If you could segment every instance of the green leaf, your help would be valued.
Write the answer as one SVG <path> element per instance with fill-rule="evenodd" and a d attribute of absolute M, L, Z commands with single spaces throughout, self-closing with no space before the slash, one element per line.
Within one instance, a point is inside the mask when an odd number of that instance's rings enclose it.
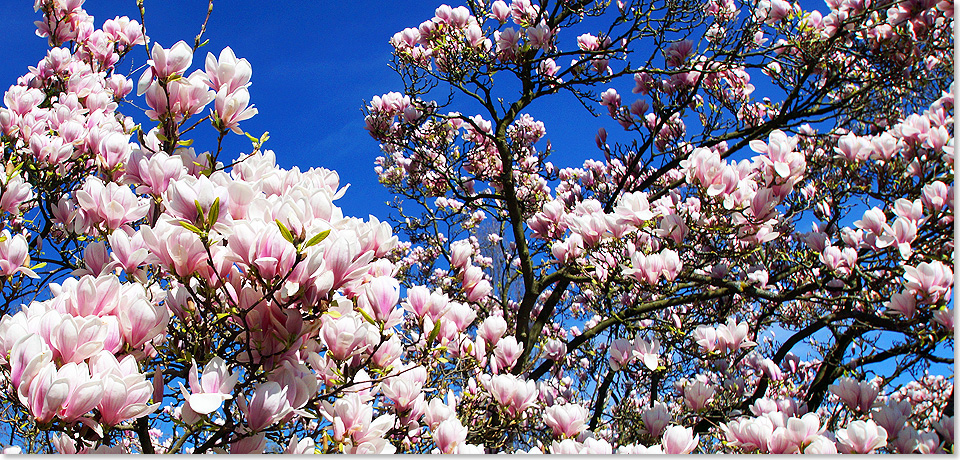
<path fill-rule="evenodd" d="M 40 269 L 46 266 L 47 264 L 46 262 L 42 262 L 30 267 L 31 270 L 35 270 Z"/>
<path fill-rule="evenodd" d="M 217 221 L 219 217 L 220 211 L 220 201 L 219 197 L 217 197 L 211 207 L 209 212 L 208 219 L 208 228 L 212 228 Z"/>
<path fill-rule="evenodd" d="M 192 145 L 194 141 L 193 139 L 189 139 L 187 140 L 181 140 L 177 142 L 177 144 L 184 147 L 188 147 Z"/>
<path fill-rule="evenodd" d="M 434 325 L 433 329 L 430 333 L 428 337 L 427 344 L 428 346 L 434 342 L 438 336 L 441 329 L 440 322 L 438 319 Z"/>
<path fill-rule="evenodd" d="M 286 240 L 292 244 L 295 244 L 293 235 L 290 231 L 282 222 L 275 218 L 275 222 L 276 222 L 282 235 Z"/>
<path fill-rule="evenodd" d="M 358 309 L 355 311 L 358 311 L 364 319 L 370 323 L 375 325 L 377 324 L 375 320 L 367 313 L 362 309 Z"/>
<path fill-rule="evenodd" d="M 305 248 L 313 246 L 323 241 L 330 233 L 330 229 L 323 231 L 313 237 L 305 244 Z"/>
<path fill-rule="evenodd" d="M 195 208 L 196 206 L 198 220 L 202 221 L 204 218 L 204 213 L 202 208 L 198 200 L 195 200 Z"/>
<path fill-rule="evenodd" d="M 199 228 L 192 224 L 188 222 L 184 221 L 180 221 L 180 225 L 188 230 L 195 233 L 199 235 L 202 235 L 203 233 Z"/>

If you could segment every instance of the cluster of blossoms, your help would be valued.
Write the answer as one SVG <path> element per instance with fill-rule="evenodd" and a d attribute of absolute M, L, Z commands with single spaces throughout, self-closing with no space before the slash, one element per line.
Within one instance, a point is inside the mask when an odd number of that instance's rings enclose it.
<path fill-rule="evenodd" d="M 261 139 L 229 164 L 219 161 L 222 140 L 257 112 L 248 102 L 252 65 L 227 48 L 191 72 L 196 49 L 181 41 L 168 48 L 154 44 L 135 94 L 144 98 L 152 128 L 144 131 L 122 113 L 134 82 L 114 70 L 128 51 L 149 41 L 137 21 L 117 17 L 96 30 L 80 1 L 38 1 L 38 30 L 54 48 L 6 93 L 0 115 L 5 172 L 0 179 L 0 268 L 7 305 L 24 304 L 0 318 L 0 384 L 18 423 L 10 431 L 26 451 L 88 452 L 601 453 L 939 453 L 953 450 L 952 380 L 938 375 L 906 376 L 953 360 L 941 355 L 952 345 L 953 163 L 953 92 L 941 92 L 919 113 L 889 111 L 868 117 L 843 110 L 870 82 L 836 82 L 833 67 L 861 76 L 884 69 L 870 58 L 931 72 L 951 59 L 941 51 L 951 1 L 876 8 L 862 2 L 830 2 L 827 16 L 781 0 L 761 0 L 742 19 L 737 1 L 708 1 L 703 7 L 712 23 L 703 53 L 692 39 L 662 32 L 664 69 L 633 69 L 622 64 L 637 40 L 584 32 L 566 44 L 562 30 L 585 18 L 615 17 L 626 38 L 646 34 L 645 20 L 663 21 L 665 31 L 696 29 L 620 1 L 615 12 L 600 5 L 561 4 L 552 12 L 529 0 L 497 1 L 485 7 L 438 7 L 433 18 L 391 38 L 402 73 L 480 87 L 504 69 L 523 79 L 521 99 L 474 115 L 443 111 L 417 90 L 374 97 L 366 108 L 366 127 L 385 153 L 377 162 L 381 182 L 425 209 L 421 217 L 400 216 L 414 243 L 401 243 L 388 222 L 348 217 L 335 203 L 345 192 L 335 171 L 282 169 Z M 639 142 L 610 149 L 605 129 L 596 138 L 605 160 L 586 160 L 580 168 L 555 168 L 545 125 L 527 111 L 532 99 L 568 89 L 587 103 L 597 104 Z M 755 101 L 757 67 L 775 84 L 791 83 L 809 100 Z M 199 153 L 189 147 L 196 116 L 211 121 L 218 151 Z M 714 58 L 725 42 L 721 30 L 746 30 L 747 57 Z M 626 106 L 615 87 L 595 96 L 584 89 L 599 84 L 630 84 L 643 98 Z M 843 118 L 837 127 L 803 124 L 815 112 Z M 835 42 L 867 50 L 860 61 Z M 907 370 L 882 368 L 893 357 Z M 34 444 L 46 430 L 53 446 Z M 575 56 L 563 71 L 554 60 Z"/>
<path fill-rule="evenodd" d="M 405 260 L 400 270 L 452 296 L 462 285 L 465 249 L 485 251 L 508 268 L 484 267 L 498 296 L 478 305 L 478 318 L 504 318 L 518 359 L 496 364 L 512 364 L 512 373 L 538 381 L 539 401 L 531 407 L 497 395 L 512 423 L 517 410 L 542 411 L 550 435 L 511 435 L 500 418 L 485 423 L 463 397 L 460 420 L 477 439 L 501 439 L 518 450 L 561 453 L 718 452 L 793 453 L 940 452 L 953 450 L 951 385 L 923 391 L 924 406 L 906 405 L 896 389 L 901 382 L 876 365 L 892 356 L 952 364 L 952 251 L 953 95 L 941 65 L 949 62 L 951 2 L 876 7 L 860 2 L 829 2 L 826 15 L 786 1 L 709 1 L 703 6 L 710 19 L 707 43 L 661 34 L 663 68 L 620 68 L 631 43 L 588 32 L 565 44 L 562 23 L 531 1 L 497 2 L 485 7 L 439 7 L 434 18 L 391 39 L 403 75 L 451 85 L 469 98 L 494 93 L 495 84 L 478 83 L 508 70 L 521 79 L 522 96 L 478 114 L 443 112 L 416 86 L 378 97 L 366 108 L 368 131 L 387 154 L 376 161 L 383 185 L 423 206 L 424 215 L 407 218 L 410 237 L 440 245 Z M 601 128 L 596 141 L 606 160 L 586 160 L 580 168 L 557 169 L 547 160 L 546 131 L 527 104 L 560 88 L 590 99 L 638 140 L 618 148 L 607 146 L 608 132 Z M 868 115 L 844 112 L 856 97 L 888 91 L 869 84 L 893 62 L 929 78 L 936 95 L 923 100 L 898 79 L 897 94 L 922 100 L 917 106 Z M 620 38 L 642 33 L 628 25 L 651 19 L 628 2 L 619 2 Z M 629 77 L 641 99 L 626 102 L 615 87 L 595 95 L 582 88 L 619 80 Z M 467 380 L 466 396 L 486 386 L 462 357 L 445 368 Z M 825 106 L 805 105 L 818 97 L 845 120 L 834 128 L 809 115 Z M 788 98 L 781 102 L 755 99 L 761 84 L 781 85 Z M 465 213 L 484 213 L 498 225 L 491 230 L 466 224 Z M 735 41 L 750 49 L 755 58 L 722 58 Z M 581 5 L 561 11 L 583 17 L 598 11 Z M 544 425 L 527 417 L 517 426 L 534 432 Z M 562 71 L 555 58 L 570 55 L 579 57 Z M 871 328 L 870 347 L 853 345 Z M 456 229 L 451 236 L 430 231 L 442 225 Z M 834 342 L 815 338 L 824 330 L 834 331 Z M 900 421 L 886 421 L 893 407 L 904 415 Z M 490 230 L 497 243 L 477 247 Z M 908 343 L 892 349 L 885 340 L 895 337 Z M 494 353 L 510 353 L 501 338 Z M 445 386 L 458 395 L 459 382 Z M 795 94 L 817 94 L 806 102 Z"/>

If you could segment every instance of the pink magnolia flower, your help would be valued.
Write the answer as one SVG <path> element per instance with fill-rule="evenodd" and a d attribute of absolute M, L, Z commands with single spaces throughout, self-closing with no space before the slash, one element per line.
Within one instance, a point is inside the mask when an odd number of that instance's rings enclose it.
<path fill-rule="evenodd" d="M 118 317 L 120 328 L 124 339 L 131 347 L 136 348 L 160 334 L 166 329 L 170 316 L 165 306 L 156 304 L 144 298 L 137 299 L 124 299 L 120 304 Z"/>
<path fill-rule="evenodd" d="M 469 262 L 469 258 L 472 256 L 473 248 L 469 241 L 461 240 L 450 244 L 451 260 L 451 266 L 456 268 L 463 269 Z"/>
<path fill-rule="evenodd" d="M 646 193 L 642 192 L 631 192 L 623 195 L 618 202 L 617 206 L 614 210 L 618 218 L 618 223 L 628 223 L 633 226 L 639 228 L 643 227 L 647 221 L 652 220 L 656 215 L 651 211 Z"/>
<path fill-rule="evenodd" d="M 728 442 L 732 443 L 747 452 L 759 451 L 764 453 L 768 452 L 768 442 L 771 438 L 775 428 L 769 418 L 765 417 L 756 417 L 754 418 L 741 418 L 733 421 L 728 424 L 721 424 L 722 429 Z"/>
<path fill-rule="evenodd" d="M 331 315 L 324 315 L 320 335 L 321 339 L 326 346 L 329 353 L 333 359 L 340 361 L 346 360 L 355 354 L 364 352 L 379 339 L 379 333 L 374 326 L 368 323 L 357 314 L 351 312 L 335 318 Z"/>
<path fill-rule="evenodd" d="M 497 0 L 491 4 L 491 13 L 492 17 L 496 19 L 502 23 L 509 19 L 511 14 L 511 10 L 509 6 L 502 0 Z"/>
<path fill-rule="evenodd" d="M 148 193 L 158 196 L 162 195 L 167 189 L 171 181 L 179 180 L 187 173 L 180 155 L 169 155 L 161 151 L 148 156 L 143 150 L 136 150 L 131 153 L 130 160 L 126 166 L 127 177 L 133 182 L 138 184 L 137 193 Z"/>
<path fill-rule="evenodd" d="M 672 67 L 680 66 L 693 52 L 693 42 L 689 40 L 682 40 L 670 44 L 663 53 L 666 61 L 667 66 Z"/>
<path fill-rule="evenodd" d="M 488 316 L 480 325 L 477 330 L 477 337 L 482 338 L 488 343 L 497 343 L 506 331 L 508 327 L 505 319 L 501 316 Z"/>
<path fill-rule="evenodd" d="M 21 175 L 17 174 L 7 180 L 0 191 L 0 212 L 7 212 L 17 214 L 20 210 L 21 204 L 34 198 L 34 194 L 31 185 L 26 182 Z M 0 176 L 0 180 L 5 179 Z"/>
<path fill-rule="evenodd" d="M 633 359 L 631 342 L 626 339 L 616 339 L 610 344 L 609 351 L 610 352 L 609 361 L 610 368 L 615 371 L 624 367 Z"/>
<path fill-rule="evenodd" d="M 121 268 L 129 275 L 133 275 L 137 272 L 139 267 L 145 264 L 149 257 L 149 253 L 143 242 L 142 234 L 138 232 L 131 235 L 124 231 L 116 231 L 108 235 L 107 239 L 112 250 L 110 255 L 117 265 Z"/>
<path fill-rule="evenodd" d="M 621 102 L 621 97 L 614 88 L 610 88 L 602 93 L 600 103 L 603 106 L 607 107 L 611 114 L 615 113 L 620 106 Z"/>
<path fill-rule="evenodd" d="M 719 346 L 716 328 L 704 325 L 700 325 L 693 332 L 695 342 L 700 346 L 702 351 L 708 354 L 718 350 Z"/>
<path fill-rule="evenodd" d="M 831 384 L 828 388 L 831 392 L 835 394 L 850 407 L 865 413 L 869 411 L 872 406 L 874 401 L 879 393 L 879 388 L 876 383 L 869 381 L 861 382 L 849 377 L 843 377 L 835 384 Z"/>
<path fill-rule="evenodd" d="M 386 368 L 399 364 L 399 360 L 405 351 L 404 346 L 398 335 L 392 335 L 390 338 L 382 342 L 372 357 L 374 363 L 377 367 Z"/>
<path fill-rule="evenodd" d="M 771 454 L 781 455 L 784 454 L 792 454 L 800 452 L 800 446 L 790 437 L 788 432 L 784 426 L 778 426 L 773 432 L 767 443 L 767 452 Z"/>
<path fill-rule="evenodd" d="M 840 249 L 833 245 L 825 247 L 820 256 L 820 260 L 826 267 L 840 275 L 848 275 L 856 262 L 857 254 L 855 248 L 846 248 Z"/>
<path fill-rule="evenodd" d="M 750 147 L 756 152 L 764 154 L 758 158 L 764 167 L 764 176 L 769 184 L 777 180 L 802 177 L 806 166 L 804 154 L 795 150 L 799 139 L 795 137 L 789 137 L 780 130 L 774 130 L 770 135 L 767 143 L 760 140 L 754 140 L 750 142 Z"/>
<path fill-rule="evenodd" d="M 573 439 L 564 439 L 560 441 L 552 441 L 550 448 L 550 454 L 569 455 L 577 455 L 581 453 L 583 449 L 583 444 L 578 442 Z"/>
<path fill-rule="evenodd" d="M 950 416 L 944 416 L 938 421 L 932 421 L 931 424 L 934 429 L 939 433 L 941 438 L 946 442 L 952 443 L 954 439 L 954 432 L 955 428 L 954 421 L 954 417 Z"/>
<path fill-rule="evenodd" d="M 887 445 L 887 432 L 883 427 L 879 426 L 872 420 L 856 420 L 849 423 L 846 428 L 836 430 L 836 434 L 841 453 L 855 453 L 864 454 L 871 453 L 876 449 Z"/>
<path fill-rule="evenodd" d="M 586 421 L 589 414 L 586 408 L 578 404 L 568 403 L 567 404 L 551 406 L 544 411 L 544 421 L 553 431 L 554 436 L 560 436 L 571 438 L 575 437 L 586 428 Z"/>
<path fill-rule="evenodd" d="M 3 100 L 6 107 L 18 115 L 25 115 L 38 107 L 45 97 L 42 91 L 36 88 L 32 88 L 17 85 L 11 87 L 5 92 Z"/>
<path fill-rule="evenodd" d="M 854 222 L 855 226 L 870 232 L 878 236 L 882 234 L 885 226 L 886 226 L 886 217 L 881 209 L 876 207 L 874 207 L 864 212 L 862 219 Z"/>
<path fill-rule="evenodd" d="M 803 450 L 803 454 L 836 454 L 838 453 L 835 442 L 829 438 L 823 435 L 817 435 Z"/>
<path fill-rule="evenodd" d="M 717 334 L 719 345 L 724 348 L 732 352 L 739 350 L 756 346 L 756 343 L 747 339 L 749 332 L 749 325 L 744 321 L 737 324 L 733 318 L 729 318 L 726 324 L 717 327 Z"/>
<path fill-rule="evenodd" d="M 951 187 L 940 181 L 936 181 L 932 183 L 924 185 L 921 200 L 928 212 L 933 213 L 940 210 L 946 205 L 952 206 L 952 199 L 953 195 Z M 0 199 L 1 204 L 3 199 Z"/>
<path fill-rule="evenodd" d="M 565 206 L 561 200 L 553 200 L 544 204 L 541 210 L 527 220 L 527 224 L 533 232 L 534 236 L 543 239 L 551 239 L 560 237 L 563 232 L 566 228 L 566 217 Z"/>
<path fill-rule="evenodd" d="M 563 241 L 554 242 L 551 247 L 551 252 L 560 264 L 572 263 L 583 254 L 583 238 L 578 234 L 572 234 Z"/>
<path fill-rule="evenodd" d="M 204 367 L 202 374 L 197 379 L 197 363 L 193 360 L 188 376 L 190 387 L 190 392 L 180 383 L 182 393 L 189 408 L 198 414 L 204 415 L 209 414 L 217 410 L 225 400 L 233 398 L 231 394 L 239 378 L 239 374 L 230 372 L 224 360 L 219 357 L 214 357 Z"/>
<path fill-rule="evenodd" d="M 95 355 L 104 349 L 104 342 L 108 331 L 103 321 L 96 316 L 78 317 L 63 313 L 60 318 L 59 323 L 50 330 L 49 345 L 54 352 L 54 356 L 59 358 L 62 362 L 80 363 Z"/>
<path fill-rule="evenodd" d="M 65 309 L 67 313 L 76 316 L 88 316 L 93 315 L 101 317 L 114 314 L 119 305 L 121 297 L 128 295 L 143 297 L 144 293 L 138 285 L 122 285 L 118 277 L 109 274 L 96 277 L 89 275 L 85 275 L 78 280 L 74 279 L 66 280 L 61 288 L 63 293 L 67 293 L 65 301 Z"/>
<path fill-rule="evenodd" d="M 259 111 L 253 106 L 249 105 L 249 92 L 246 87 L 241 87 L 229 93 L 227 87 L 223 87 L 216 93 L 215 104 L 215 108 L 212 112 L 217 118 L 218 122 L 218 129 L 225 131 L 229 130 L 242 135 L 243 131 L 239 128 L 239 123 L 256 115 Z"/>
<path fill-rule="evenodd" d="M 146 404 L 153 392 L 153 385 L 140 374 L 134 374 L 123 376 L 112 373 L 101 377 L 103 386 L 103 395 L 96 408 L 101 416 L 101 421 L 107 425 L 115 426 L 127 419 L 138 418 L 153 412 L 160 407 L 160 402 L 150 405 Z"/>
<path fill-rule="evenodd" d="M 8 229 L 4 229 L 0 234 L 0 275 L 5 276 L 11 276 L 17 274 L 22 274 L 32 278 L 39 278 L 39 276 L 29 268 L 30 262 L 28 243 L 24 235 L 20 234 L 12 235 Z"/>
<path fill-rule="evenodd" d="M 663 261 L 659 254 L 654 254 L 646 255 L 639 251 L 635 251 L 630 254 L 632 264 L 632 268 L 630 267 L 624 268 L 623 272 L 625 276 L 632 276 L 638 281 L 645 282 L 650 285 L 656 285 L 663 271 Z"/>
<path fill-rule="evenodd" d="M 49 363 L 53 361 L 53 352 L 43 339 L 37 334 L 20 330 L 24 335 L 18 337 L 9 348 L 9 356 L 5 352 L 10 371 L 10 382 L 14 388 L 18 389 L 20 394 L 24 394 L 24 389 L 28 388 L 34 377 Z M 14 331 L 9 329 L 4 331 L 9 334 Z"/>
<path fill-rule="evenodd" d="M 941 308 L 943 309 L 936 310 L 933 315 L 934 322 L 941 324 L 949 330 L 953 330 L 953 325 L 954 325 L 952 308 Z"/>
<path fill-rule="evenodd" d="M 470 266 L 464 271 L 463 278 L 463 288 L 469 302 L 476 302 L 484 298 L 492 292 L 492 287 L 487 279 L 483 279 L 483 273 L 481 268 L 476 266 Z"/>
<path fill-rule="evenodd" d="M 31 412 L 40 423 L 46 423 L 57 417 L 68 423 L 77 421 L 84 415 L 98 405 L 103 394 L 103 383 L 97 379 L 92 379 L 86 363 L 67 363 L 58 370 L 52 362 L 48 362 L 37 374 L 29 384 L 27 391 L 21 393 L 21 402 L 28 406 Z"/>
<path fill-rule="evenodd" d="M 76 198 L 81 210 L 94 219 L 94 222 L 103 223 L 108 232 L 114 230 L 125 224 L 138 220 L 146 215 L 149 204 L 140 202 L 137 197 L 129 187 L 112 182 L 104 184 L 104 182 L 93 176 L 89 176 L 85 182 L 82 188 L 76 192 Z"/>
<path fill-rule="evenodd" d="M 373 407 L 369 404 L 357 393 L 349 393 L 332 404 L 326 401 L 322 402 L 321 414 L 333 423 L 333 436 L 336 440 L 347 443 L 345 453 L 390 453 L 394 450 L 382 437 L 387 431 L 395 425 L 396 419 L 393 414 L 385 414 L 373 419 Z"/>
<path fill-rule="evenodd" d="M 657 400 L 652 407 L 644 408 L 641 412 L 641 419 L 643 423 L 644 429 L 650 436 L 655 437 L 660 436 L 663 431 L 672 420 L 672 416 L 666 406 L 661 402 Z"/>
<path fill-rule="evenodd" d="M 936 260 L 931 262 L 923 262 L 916 266 L 904 266 L 904 272 L 905 287 L 926 301 L 931 303 L 935 303 L 948 296 L 952 288 L 953 280 L 953 271 L 946 265 Z"/>
<path fill-rule="evenodd" d="M 544 50 L 549 50 L 554 35 L 554 31 L 549 28 L 544 22 L 535 27 L 529 28 L 526 30 L 530 45 L 532 47 Z"/>
<path fill-rule="evenodd" d="M 455 407 L 449 404 L 445 404 L 440 398 L 434 398 L 429 401 L 426 408 L 423 419 L 427 426 L 434 428 L 438 426 L 440 422 L 455 416 Z M 447 400 L 453 399 L 450 395 Z"/>
<path fill-rule="evenodd" d="M 904 428 L 907 421 L 912 413 L 912 406 L 908 398 L 899 401 L 892 399 L 888 399 L 885 405 L 881 405 L 873 409 L 870 414 L 872 419 L 884 429 L 890 436 L 898 436 L 898 433 Z"/>
<path fill-rule="evenodd" d="M 458 332 L 464 332 L 473 323 L 477 316 L 476 310 L 469 305 L 456 302 L 451 302 L 443 318 L 453 322 Z"/>
<path fill-rule="evenodd" d="M 165 110 L 173 113 L 178 121 L 201 112 L 206 105 L 213 101 L 216 95 L 213 91 L 209 90 L 203 80 L 204 75 L 201 71 L 197 70 L 188 77 L 181 78 L 167 84 L 165 96 L 167 100 Z M 160 115 L 163 111 L 157 110 Z"/>
<path fill-rule="evenodd" d="M 853 133 L 848 133 L 839 139 L 837 145 L 834 149 L 838 154 L 849 162 L 857 163 L 867 160 L 873 154 L 873 145 L 868 138 L 860 137 Z"/>
<path fill-rule="evenodd" d="M 307 437 L 299 441 L 298 438 L 295 434 L 291 439 L 287 447 L 283 453 L 286 454 L 302 455 L 315 453 L 316 443 L 313 438 Z"/>
<path fill-rule="evenodd" d="M 698 380 L 683 387 L 683 393 L 686 404 L 693 412 L 698 412 L 707 407 L 712 400 L 716 391 L 712 385 L 708 385 Z"/>
<path fill-rule="evenodd" d="M 567 347 L 561 340 L 555 339 L 548 339 L 544 345 L 543 348 L 544 357 L 558 362 L 567 352 Z"/>
<path fill-rule="evenodd" d="M 587 33 L 581 35 L 577 37 L 577 41 L 579 48 L 583 51 L 597 51 L 600 47 L 600 43 L 597 37 L 591 34 Z"/>
<path fill-rule="evenodd" d="M 402 411 L 410 408 L 423 393 L 422 388 L 426 375 L 426 370 L 418 366 L 421 372 L 410 371 L 412 369 L 401 369 L 396 376 L 391 377 L 385 380 L 381 387 L 384 395 L 392 400 L 398 409 Z M 421 376 L 424 378 L 417 378 Z"/>
<path fill-rule="evenodd" d="M 699 435 L 694 436 L 692 428 L 689 428 L 676 425 L 672 425 L 666 429 L 661 439 L 662 448 L 664 453 L 670 455 L 687 454 L 693 451 L 697 446 L 699 442 Z"/>
<path fill-rule="evenodd" d="M 439 423 L 433 432 L 433 439 L 440 451 L 447 454 L 457 453 L 458 447 L 465 442 L 468 433 L 468 429 L 455 417 L 451 417 Z"/>
<path fill-rule="evenodd" d="M 229 187 L 222 182 L 223 176 L 214 176 L 208 177 L 204 175 L 200 177 L 186 176 L 179 180 L 170 181 L 164 197 L 164 203 L 171 215 L 196 223 L 199 215 L 198 206 L 206 218 L 214 204 L 217 200 L 221 209 L 218 221 L 225 220 L 227 215 L 224 211 L 230 207 L 231 197 Z"/>
<path fill-rule="evenodd" d="M 166 220 L 160 220 L 153 228 L 145 227 L 140 228 L 145 245 L 153 256 L 160 260 L 161 264 L 180 276 L 188 276 L 197 272 L 202 267 L 206 267 L 205 262 L 208 258 L 205 249 L 200 241 L 199 236 L 177 224 L 172 223 Z"/>
<path fill-rule="evenodd" d="M 413 286 L 407 290 L 407 301 L 402 304 L 404 309 L 420 318 L 426 317 L 433 318 L 440 318 L 444 313 L 449 303 L 449 299 L 447 295 L 441 292 L 439 289 L 431 293 L 425 286 Z"/>
<path fill-rule="evenodd" d="M 365 285 L 364 296 L 358 301 L 358 305 L 365 310 L 370 311 L 372 317 L 378 321 L 386 322 L 393 314 L 399 301 L 400 291 L 399 281 L 392 277 L 386 276 L 381 276 L 375 278 Z"/>
<path fill-rule="evenodd" d="M 193 51 L 189 45 L 183 41 L 179 41 L 169 49 L 165 49 L 158 45 L 153 46 L 151 56 L 153 60 L 147 61 L 151 66 L 152 73 L 159 79 L 165 79 L 172 75 L 181 75 L 192 65 Z M 138 92 L 138 95 L 143 93 Z"/>
<path fill-rule="evenodd" d="M 638 359 L 651 371 L 658 369 L 659 364 L 660 346 L 658 341 L 655 337 L 649 342 L 640 338 L 635 338 L 632 343 L 631 357 Z"/>
<path fill-rule="evenodd" d="M 824 430 L 821 426 L 821 422 L 819 416 L 814 413 L 808 413 L 799 418 L 795 417 L 789 418 L 785 427 L 781 427 L 785 430 L 783 436 L 793 444 L 799 447 L 806 446 L 818 438 Z"/>
<path fill-rule="evenodd" d="M 242 401 L 240 405 L 241 409 L 247 416 L 247 425 L 251 431 L 256 432 L 264 429 L 279 421 L 293 411 L 286 396 L 288 389 L 275 382 L 264 382 L 255 387 L 249 403 Z"/>
<path fill-rule="evenodd" d="M 535 381 L 524 380 L 509 374 L 493 376 L 488 383 L 487 388 L 497 402 L 505 408 L 508 415 L 513 418 L 517 418 L 528 408 L 534 404 L 539 393 L 537 389 Z"/>
<path fill-rule="evenodd" d="M 230 444 L 230 453 L 240 455 L 260 454 L 263 453 L 266 447 L 266 440 L 265 433 L 261 433 L 251 436 L 245 436 Z"/>
<path fill-rule="evenodd" d="M 205 81 L 210 88 L 217 92 L 225 88 L 227 94 L 232 93 L 239 88 L 248 86 L 252 73 L 252 68 L 249 62 L 245 59 L 238 59 L 230 47 L 226 47 L 221 52 L 218 59 L 211 53 L 207 54 L 205 61 L 206 76 Z"/>
<path fill-rule="evenodd" d="M 916 296 L 906 292 L 893 294 L 890 299 L 890 300 L 884 303 L 886 309 L 901 315 L 908 319 L 912 318 L 916 311 Z"/>
<path fill-rule="evenodd" d="M 514 336 L 510 335 L 502 338 L 497 342 L 494 350 L 494 354 L 496 358 L 496 362 L 498 369 L 508 369 L 515 364 L 517 360 L 521 355 L 524 348 L 523 344 L 518 342 Z"/>

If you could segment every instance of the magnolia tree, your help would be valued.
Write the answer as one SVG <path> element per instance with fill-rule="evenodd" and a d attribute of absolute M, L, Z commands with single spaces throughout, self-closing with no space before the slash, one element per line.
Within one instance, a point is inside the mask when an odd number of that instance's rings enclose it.
<path fill-rule="evenodd" d="M 222 142 L 257 112 L 248 98 L 252 66 L 228 49 L 200 57 L 201 37 L 167 46 L 150 42 L 140 22 L 121 16 L 96 25 L 77 0 L 37 0 L 38 32 L 50 42 L 50 52 L 5 93 L 0 119 L 5 174 L 0 174 L 0 271 L 5 314 L 0 322 L 3 434 L 8 452 L 138 452 L 691 453 L 936 453 L 953 451 L 953 5 L 951 1 L 830 1 L 821 12 L 779 1 L 497 2 L 437 7 L 436 15 L 390 39 L 404 91 L 374 97 L 366 108 L 367 131 L 381 144 L 380 181 L 398 196 L 396 227 L 410 238 L 401 244 L 389 223 L 348 217 L 333 202 L 343 194 L 335 171 L 282 169 L 255 136 L 251 153 L 226 152 Z M 534 117 L 556 99 L 582 102 L 584 120 L 599 127 L 597 159 L 562 168 L 547 160 L 574 153 L 549 144 L 545 125 Z M 120 74 L 116 64 L 145 44 L 150 58 L 140 75 Z M 190 147 L 197 138 L 217 147 L 201 154 Z"/>

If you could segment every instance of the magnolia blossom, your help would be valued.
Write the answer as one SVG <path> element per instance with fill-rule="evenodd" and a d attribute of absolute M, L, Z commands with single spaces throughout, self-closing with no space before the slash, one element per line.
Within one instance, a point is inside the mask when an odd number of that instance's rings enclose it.
<path fill-rule="evenodd" d="M 249 104 L 249 92 L 246 87 L 240 87 L 230 93 L 229 86 L 224 86 L 216 93 L 215 104 L 215 109 L 211 112 L 216 116 L 218 129 L 225 131 L 229 130 L 241 135 L 243 132 L 239 127 L 239 122 L 249 119 L 258 113 L 257 109 Z"/>
<path fill-rule="evenodd" d="M 860 453 L 862 454 L 871 453 L 876 449 L 887 445 L 887 433 L 884 428 L 879 426 L 872 420 L 855 420 L 844 428 L 836 430 L 836 435 L 839 445 L 840 451 L 844 453 Z"/>
<path fill-rule="evenodd" d="M 572 438 L 585 429 L 588 416 L 588 410 L 579 404 L 567 404 L 548 407 L 544 414 L 544 422 L 552 429 L 555 436 L 562 436 Z"/>
<path fill-rule="evenodd" d="M 693 435 L 693 429 L 676 425 L 672 425 L 666 429 L 661 439 L 661 445 L 664 453 L 670 455 L 683 454 L 687 454 L 696 449 L 699 442 L 699 435 Z"/>
<path fill-rule="evenodd" d="M 181 390 L 190 409 L 197 414 L 206 415 L 218 410 L 224 401 L 232 398 L 232 391 L 239 378 L 239 374 L 230 373 L 224 360 L 219 357 L 215 357 L 206 364 L 198 380 L 197 375 L 197 364 L 193 360 L 188 377 L 190 385 L 189 393 L 181 382 Z"/>

